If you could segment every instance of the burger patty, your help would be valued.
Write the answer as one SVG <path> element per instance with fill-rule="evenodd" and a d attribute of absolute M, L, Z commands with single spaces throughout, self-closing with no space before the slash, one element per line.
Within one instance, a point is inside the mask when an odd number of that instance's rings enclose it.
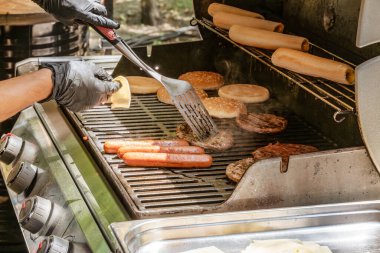
<path fill-rule="evenodd" d="M 256 160 L 253 158 L 247 158 L 235 162 L 228 165 L 226 169 L 226 176 L 231 180 L 237 183 L 240 181 L 244 174 L 252 164 L 254 164 Z"/>
<path fill-rule="evenodd" d="M 232 147 L 234 143 L 233 135 L 231 131 L 227 130 L 221 130 L 216 134 L 204 140 L 200 141 L 194 134 L 191 129 L 187 124 L 183 123 L 183 124 L 178 125 L 176 130 L 176 134 L 178 138 L 187 140 L 189 142 L 193 145 L 198 146 L 204 148 L 208 150 L 219 151 L 224 151 Z"/>
<path fill-rule="evenodd" d="M 277 143 L 273 144 L 270 144 L 266 146 L 259 148 L 252 152 L 253 157 L 258 160 L 268 159 L 269 158 L 276 157 L 280 157 L 289 159 L 290 154 L 291 155 L 295 155 L 313 152 L 315 152 L 319 150 L 315 147 L 307 145 L 297 144 L 288 144 Z"/>
<path fill-rule="evenodd" d="M 250 113 L 248 114 L 241 114 L 236 118 L 236 122 L 238 126 L 247 131 L 252 132 L 263 134 L 276 133 L 282 132 L 287 126 L 287 120 L 282 117 L 270 114 L 262 114 Z"/>
<path fill-rule="evenodd" d="M 271 158 L 278 157 L 282 157 L 282 165 L 281 172 L 286 172 L 288 165 L 289 160 L 289 156 L 301 154 L 315 152 L 319 150 L 313 146 L 298 144 L 285 144 L 277 143 L 275 144 L 270 144 L 266 146 L 259 148 L 252 152 L 253 158 L 249 158 L 238 161 L 231 164 L 227 166 L 226 171 L 226 176 L 231 180 L 235 182 L 239 182 L 246 171 L 253 164 L 258 161 Z"/>

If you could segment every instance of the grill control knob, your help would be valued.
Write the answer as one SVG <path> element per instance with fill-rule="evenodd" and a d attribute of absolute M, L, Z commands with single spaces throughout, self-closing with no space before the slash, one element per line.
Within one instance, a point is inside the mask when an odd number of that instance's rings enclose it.
<path fill-rule="evenodd" d="M 35 166 L 31 164 L 26 162 L 22 162 L 13 168 L 9 174 L 7 179 L 7 183 L 8 187 L 18 194 L 19 194 L 25 191 L 31 184 L 36 175 L 38 168 Z"/>
<path fill-rule="evenodd" d="M 37 155 L 38 151 L 37 146 L 27 141 L 23 141 L 23 139 L 15 135 L 9 133 L 2 136 L 0 140 L 0 161 L 1 161 L 7 164 L 11 164 L 17 160 L 22 161 L 33 163 Z"/>
<path fill-rule="evenodd" d="M 55 236 L 50 236 L 48 237 L 47 237 L 39 243 L 36 253 L 68 253 L 70 248 L 70 243 L 68 240 Z"/>
<path fill-rule="evenodd" d="M 52 208 L 52 201 L 36 196 L 25 199 L 22 204 L 22 207 L 19 214 L 19 221 L 22 227 L 27 230 L 34 234 L 40 231 L 43 227 L 49 218 Z"/>
<path fill-rule="evenodd" d="M 17 157 L 20 153 L 21 149 L 22 149 L 23 141 L 21 138 L 11 134 L 6 134 L 1 137 L 0 142 L 0 161 L 1 161 L 7 164 L 11 164 Z"/>

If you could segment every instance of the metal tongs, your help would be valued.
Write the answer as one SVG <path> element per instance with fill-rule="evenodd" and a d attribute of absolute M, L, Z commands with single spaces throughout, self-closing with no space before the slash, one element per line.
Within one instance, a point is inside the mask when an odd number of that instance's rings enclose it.
<path fill-rule="evenodd" d="M 114 30 L 109 28 L 92 26 L 96 31 L 106 39 L 130 61 L 145 71 L 164 86 L 172 98 L 175 105 L 196 136 L 201 140 L 213 135 L 217 133 L 217 127 L 208 113 L 194 89 L 188 82 L 181 80 L 170 78 L 162 75 L 158 73 L 139 58 L 128 45 L 124 40 L 119 37 Z"/>

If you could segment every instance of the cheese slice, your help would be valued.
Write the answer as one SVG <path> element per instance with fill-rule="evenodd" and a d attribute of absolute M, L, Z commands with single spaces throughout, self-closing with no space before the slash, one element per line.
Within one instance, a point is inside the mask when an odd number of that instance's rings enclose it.
<path fill-rule="evenodd" d="M 325 246 L 321 246 L 316 243 L 312 242 L 303 242 L 299 240 L 283 239 L 279 239 L 277 240 L 256 240 L 247 247 L 242 253 L 332 253 L 329 248 Z"/>
<path fill-rule="evenodd" d="M 130 106 L 131 102 L 131 93 L 128 80 L 124 77 L 123 76 L 119 76 L 112 80 L 121 83 L 121 87 L 118 91 L 111 95 L 108 102 L 111 103 L 111 109 L 122 108 L 126 108 L 127 110 Z"/>
<path fill-rule="evenodd" d="M 200 248 L 184 252 L 180 252 L 183 253 L 224 253 L 224 252 L 217 248 L 213 246 L 210 247 Z"/>

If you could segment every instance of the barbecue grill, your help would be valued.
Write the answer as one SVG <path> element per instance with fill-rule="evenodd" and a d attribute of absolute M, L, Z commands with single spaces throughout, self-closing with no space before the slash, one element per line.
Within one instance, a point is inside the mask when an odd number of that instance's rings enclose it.
<path fill-rule="evenodd" d="M 316 205 L 323 205 L 362 201 L 374 201 L 380 198 L 380 178 L 363 145 L 357 121 L 354 87 L 298 74 L 273 66 L 270 61 L 271 51 L 242 46 L 231 41 L 225 31 L 214 26 L 207 13 L 207 7 L 213 1 L 194 1 L 195 14 L 191 24 L 199 28 L 203 41 L 136 48 L 136 53 L 148 64 L 166 76 L 177 77 L 184 72 L 196 70 L 216 71 L 224 76 L 227 83 L 258 83 L 271 91 L 271 99 L 263 104 L 248 105 L 248 111 L 272 113 L 286 117 L 289 123 L 287 129 L 282 133 L 273 135 L 251 134 L 238 129 L 233 119 L 216 120 L 217 126 L 233 130 L 236 145 L 229 151 L 212 153 L 214 160 L 212 167 L 205 169 L 177 169 L 128 167 L 117 156 L 103 153 L 103 145 L 106 140 L 123 138 L 158 139 L 174 137 L 176 126 L 184 121 L 174 106 L 159 103 L 155 95 L 134 95 L 129 110 L 112 110 L 106 104 L 80 113 L 73 113 L 51 102 L 41 105 L 37 104 L 21 113 L 12 133 L 39 147 L 38 159 L 31 162 L 39 168 L 27 193 L 16 194 L 9 185 L 9 192 L 17 214 L 23 208 L 22 201 L 27 197 L 40 196 L 49 200 L 69 217 L 73 217 L 70 224 L 59 219 L 53 229 L 47 225 L 38 233 L 31 234 L 27 229 L 23 230 L 29 249 L 33 249 L 43 237 L 52 234 L 64 238 L 79 252 L 99 252 L 116 251 L 121 249 L 117 240 L 122 240 L 127 232 L 120 228 L 128 220 L 231 212 L 283 208 Z M 307 36 L 311 42 L 311 53 L 344 62 L 353 67 L 380 52 L 377 46 L 360 50 L 353 47 L 360 1 L 347 1 L 347 7 L 340 1 L 302 1 L 289 0 L 284 3 L 280 1 L 226 1 L 225 3 L 260 12 L 270 19 L 285 22 L 286 32 Z M 308 144 L 317 147 L 321 152 L 292 156 L 285 166 L 279 157 L 255 163 L 246 173 L 239 184 L 233 183 L 226 178 L 225 169 L 228 164 L 250 156 L 252 151 L 259 147 L 275 142 Z M 31 58 L 17 64 L 16 71 L 17 75 L 36 69 L 42 62 L 59 62 L 71 60 L 92 61 L 114 75 L 144 75 L 143 71 L 125 59 L 118 56 L 99 56 L 95 57 L 69 57 Z M 2 164 L 2 172 L 5 179 L 17 162 L 10 165 Z M 323 24 L 322 20 L 330 20 L 329 27 Z M 45 184 L 44 176 L 50 178 L 49 184 Z M 216 96 L 216 92 L 210 92 L 209 96 Z M 280 170 L 283 166 L 287 167 L 286 172 Z M 362 206 L 358 203 L 347 206 Z M 111 232 L 110 223 L 115 223 Z M 28 128 L 25 122 L 33 126 Z"/>

